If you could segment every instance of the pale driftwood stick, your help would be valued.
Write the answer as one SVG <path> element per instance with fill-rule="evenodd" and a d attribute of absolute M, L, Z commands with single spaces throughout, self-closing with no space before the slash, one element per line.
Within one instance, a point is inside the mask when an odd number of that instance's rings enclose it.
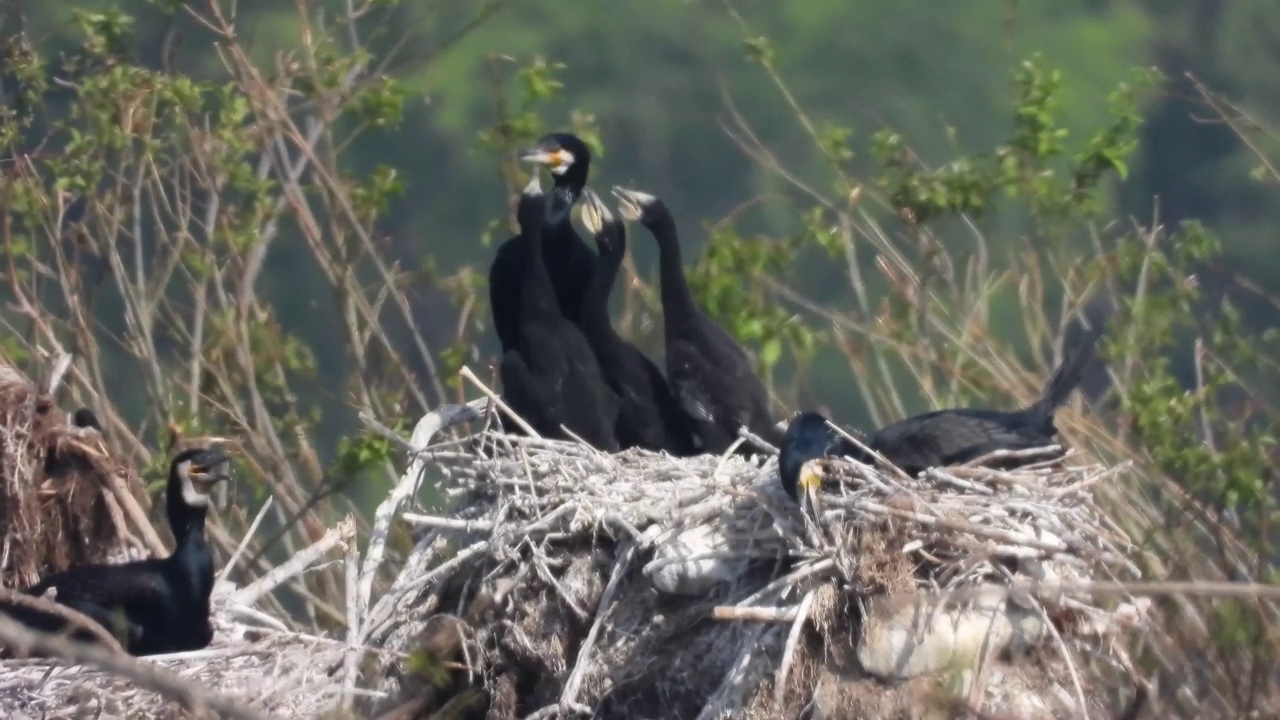
<path fill-rule="evenodd" d="M 779 449 L 759 436 L 753 433 L 744 426 L 739 428 L 739 436 L 758 448 L 763 450 L 770 454 L 775 455 L 779 454 Z"/>
<path fill-rule="evenodd" d="M 71 354 L 64 351 L 60 351 L 50 374 L 46 388 L 46 393 L 51 395 L 55 394 L 71 365 L 73 358 Z"/>
<path fill-rule="evenodd" d="M 1067 452 L 1063 446 L 1056 444 L 1051 444 L 1041 447 L 1012 450 L 1008 449 L 998 449 L 974 459 L 963 463 L 958 466 L 968 468 L 984 466 L 992 460 L 1003 459 L 1022 459 Z M 1053 462 L 1061 458 L 1047 458 Z"/>
<path fill-rule="evenodd" d="M 745 607 L 733 606 L 717 606 L 713 609 L 712 618 L 719 621 L 747 622 L 784 624 L 794 622 L 798 615 L 798 607 L 772 607 L 750 606 Z"/>
<path fill-rule="evenodd" d="M 495 393 L 480 380 L 468 366 L 464 365 L 459 371 L 459 376 L 468 381 L 490 399 L 500 409 L 506 414 L 523 430 L 532 438 L 541 439 L 542 437 L 537 431 L 515 412 Z"/>
<path fill-rule="evenodd" d="M 621 580 L 625 575 L 638 546 L 632 542 L 616 561 L 609 580 L 598 604 L 592 625 L 580 647 L 575 665 L 563 689 L 560 699 L 560 706 L 567 711 L 577 704 L 577 695 L 587 669 L 590 657 L 604 620 L 611 608 Z"/>
<path fill-rule="evenodd" d="M 360 572 L 357 600 L 361 609 L 360 617 L 365 615 L 363 608 L 370 607 L 373 583 L 384 556 L 386 543 L 394 516 L 402 503 L 413 493 L 421 479 L 426 467 L 422 454 L 430 445 L 432 438 L 442 429 L 458 423 L 480 418 L 476 405 L 480 405 L 484 401 L 473 401 L 467 404 L 443 406 L 424 415 L 415 426 L 410 441 L 411 452 L 406 470 L 387 497 L 376 509 L 373 527 Z M 357 644 L 363 637 L 357 639 L 352 644 Z"/>
<path fill-rule="evenodd" d="M 784 647 L 782 660 L 774 684 L 774 704 L 776 709 L 781 710 L 786 690 L 786 684 L 799 644 L 802 629 L 808 618 L 815 600 L 816 594 L 815 590 L 809 590 L 804 597 L 795 611 L 795 616 Z"/>
<path fill-rule="evenodd" d="M 273 495 L 268 494 L 267 498 L 239 544 L 218 575 L 218 580 L 225 580 L 242 554 L 271 507 L 273 503 Z"/>
<path fill-rule="evenodd" d="M 144 542 L 148 547 L 154 557 L 166 557 L 169 552 L 143 510 L 118 474 L 112 473 L 108 479 L 109 488 L 125 512 L 141 534 Z"/>
<path fill-rule="evenodd" d="M 400 516 L 404 521 L 414 526 L 438 529 L 456 530 L 464 532 L 485 532 L 492 531 L 494 527 L 494 522 L 483 520 L 461 520 L 406 512 Z"/>
<path fill-rule="evenodd" d="M 82 613 L 69 607 L 60 604 L 46 596 L 34 596 L 0 587 L 0 617 L 5 617 L 3 606 L 19 607 L 60 618 L 79 629 L 83 629 L 91 633 L 95 641 L 112 653 L 127 654 L 119 642 L 106 628 Z"/>
<path fill-rule="evenodd" d="M 354 541 L 355 529 L 354 519 L 349 515 L 335 528 L 328 530 L 320 540 L 297 553 L 291 558 L 251 584 L 230 594 L 226 600 L 230 604 L 252 606 L 257 600 L 285 582 L 302 573 L 338 544 L 340 540 L 350 542 Z"/>
<path fill-rule="evenodd" d="M 344 556 L 345 596 L 347 620 L 347 635 L 348 647 L 344 653 L 342 690 L 339 702 L 342 709 L 349 711 L 355 698 L 354 693 L 358 674 L 359 661 L 363 654 L 358 648 L 364 630 L 363 625 L 364 610 L 359 593 L 360 571 L 360 555 L 357 541 L 353 538 L 349 541 L 343 543 L 345 552 Z"/>
<path fill-rule="evenodd" d="M 204 708 L 214 710 L 230 720 L 268 720 L 265 716 L 252 709 L 205 690 L 196 682 L 186 680 L 156 665 L 146 664 L 127 656 L 86 644 L 71 641 L 31 630 L 7 617 L 0 616 L 0 642 L 27 654 L 38 653 L 55 657 L 74 665 L 90 665 L 109 673 L 126 678 L 146 689 L 176 700 L 195 713 Z"/>

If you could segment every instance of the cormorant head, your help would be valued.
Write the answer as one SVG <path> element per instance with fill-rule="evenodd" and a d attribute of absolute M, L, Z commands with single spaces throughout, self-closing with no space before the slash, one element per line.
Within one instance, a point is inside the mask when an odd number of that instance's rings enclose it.
<path fill-rule="evenodd" d="M 588 178 L 590 162 L 590 150 L 584 141 L 570 133 L 559 132 L 548 134 L 539 139 L 534 147 L 519 152 L 520 160 L 547 166 L 554 177 L 554 187 L 547 209 L 548 220 L 552 225 L 567 220 L 569 211 L 579 198 Z"/>
<path fill-rule="evenodd" d="M 821 483 L 821 470 L 818 464 L 809 461 L 824 458 L 834 439 L 832 430 L 828 427 L 826 418 L 818 412 L 808 411 L 799 414 L 791 421 L 784 436 L 779 455 L 779 476 L 784 490 L 798 503 L 800 488 L 816 487 Z"/>
<path fill-rule="evenodd" d="M 94 412 L 89 407 L 83 407 L 78 409 L 72 414 L 71 423 L 75 428 L 92 428 L 102 432 L 102 428 Z"/>
<path fill-rule="evenodd" d="M 227 469 L 230 460 L 229 456 L 217 450 L 204 448 L 192 448 L 183 451 L 176 455 L 171 464 L 170 483 L 171 488 L 176 481 L 182 499 L 188 506 L 203 508 L 209 505 L 209 495 L 217 484 L 230 478 Z"/>
<path fill-rule="evenodd" d="M 536 174 L 522 191 L 517 203 L 516 212 L 516 219 L 522 231 L 532 226 L 533 222 L 541 217 L 544 211 L 545 197 Z"/>
<path fill-rule="evenodd" d="M 670 222 L 671 218 L 670 212 L 660 198 L 650 194 L 635 190 L 614 186 L 611 191 L 618 201 L 619 212 L 626 221 L 639 222 L 652 232 L 660 225 Z"/>
<path fill-rule="evenodd" d="M 594 236 L 600 255 L 614 255 L 625 252 L 625 232 L 617 219 L 599 197 L 591 189 L 585 189 L 583 199 L 582 220 L 585 227 Z"/>

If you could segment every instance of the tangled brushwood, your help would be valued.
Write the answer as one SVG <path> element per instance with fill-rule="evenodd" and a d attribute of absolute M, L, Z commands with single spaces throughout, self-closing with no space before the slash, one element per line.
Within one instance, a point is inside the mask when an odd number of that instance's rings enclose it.
<path fill-rule="evenodd" d="M 129 557 L 139 548 L 126 521 L 126 512 L 137 507 L 133 494 L 139 487 L 138 477 L 110 457 L 98 432 L 70 426 L 66 411 L 56 405 L 51 392 L 59 373 L 55 373 L 46 392 L 12 365 L 0 360 L 0 473 L 3 484 L 0 494 L 0 588 L 28 587 L 45 574 L 72 566 Z"/>
<path fill-rule="evenodd" d="M 375 642 L 403 651 L 411 661 L 383 663 L 382 712 L 398 707 L 406 718 L 462 702 L 490 718 L 550 717 L 560 710 L 614 718 L 762 718 L 795 717 L 850 718 L 914 717 L 928 704 L 958 697 L 984 709 L 1024 718 L 1077 717 L 1081 708 L 1110 711 L 1122 701 L 1111 692 L 1130 671 L 1114 635 L 1143 618 L 1144 603 L 1083 601 L 1054 591 L 1095 578 L 1136 579 L 1129 542 L 1093 503 L 1090 489 L 1117 476 L 1114 470 L 1072 462 L 1046 462 L 1013 472 L 975 466 L 932 472 L 919 479 L 841 461 L 827 461 L 827 482 L 813 512 L 802 513 L 780 489 L 774 459 L 753 463 L 735 456 L 677 459 L 636 451 L 608 456 L 577 444 L 485 434 L 465 449 L 440 450 L 433 458 L 445 470 L 452 511 L 445 516 L 405 515 L 423 534 L 391 593 Z"/>
<path fill-rule="evenodd" d="M 351 519 L 247 588 L 221 584 L 214 597 L 217 636 L 208 650 L 134 662 L 133 669 L 83 670 L 44 660 L 0 663 L 0 712 L 9 717 L 57 716 L 90 702 L 105 717 L 178 717 L 174 696 L 190 704 L 238 703 L 241 717 L 313 718 L 339 705 L 358 718 L 584 718 L 907 718 L 954 703 L 1020 718 L 1113 717 L 1133 686 L 1121 632 L 1148 621 L 1143 603 L 1059 591 L 1089 580 L 1135 580 L 1131 544 L 1094 504 L 1091 492 L 1121 472 L 1066 459 L 1006 472 L 974 466 L 932 472 L 919 479 L 836 460 L 825 461 L 825 487 L 802 512 L 780 488 L 774 458 L 704 457 L 677 459 L 636 450 L 608 456 L 578 444 L 504 435 L 488 430 L 439 442 L 432 438 L 445 426 L 480 418 L 481 403 L 439 409 L 418 422 L 405 475 L 375 513 L 370 539 L 361 553 Z M 297 632 L 254 606 L 258 599 L 339 548 L 346 550 L 346 637 L 326 638 Z M 405 508 L 424 476 L 440 470 L 449 510 L 434 516 Z M 397 557 L 388 539 L 402 523 L 412 529 L 412 548 Z M 185 696 L 171 689 L 187 679 Z"/>

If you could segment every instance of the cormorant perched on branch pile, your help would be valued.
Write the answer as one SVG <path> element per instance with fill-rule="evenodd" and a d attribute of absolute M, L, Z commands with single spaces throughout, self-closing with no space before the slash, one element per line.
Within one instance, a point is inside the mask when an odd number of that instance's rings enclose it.
<path fill-rule="evenodd" d="M 177 545 L 170 557 L 111 565 L 91 565 L 72 568 L 48 577 L 23 592 L 38 597 L 53 589 L 57 592 L 54 600 L 89 617 L 114 634 L 131 655 L 146 655 L 202 649 L 212 641 L 213 630 L 209 620 L 209 601 L 214 581 L 212 555 L 203 533 L 210 493 L 217 483 L 228 479 L 225 467 L 230 458 L 215 450 L 198 448 L 182 451 L 171 462 L 166 497 L 168 519 Z M 58 631 L 62 622 L 49 616 L 27 617 L 27 613 L 10 612 L 20 621 L 46 631 Z M 46 626 L 57 620 L 57 627 Z"/>
<path fill-rule="evenodd" d="M 614 429 L 617 416 L 617 398 L 604 382 L 598 362 L 582 332 L 560 312 L 549 271 L 544 259 L 546 248 L 542 235 L 553 203 L 547 203 L 535 177 L 524 190 L 518 205 L 517 213 L 525 246 L 521 293 L 515 346 L 504 354 L 500 370 L 504 397 L 513 410 L 544 437 L 566 438 L 562 425 L 597 449 L 611 452 L 619 449 Z"/>
<path fill-rule="evenodd" d="M 547 166 L 554 177 L 554 185 L 547 206 L 547 225 L 543 232 L 547 266 L 561 315 L 577 325 L 585 291 L 595 270 L 596 257 L 571 225 L 571 211 L 586 185 L 590 163 L 590 152 L 585 142 L 571 133 L 551 133 L 540 139 L 534 148 L 522 151 L 519 156 L 525 161 Z M 494 326 L 503 353 L 513 350 L 518 342 L 518 330 L 526 254 L 521 232 L 498 247 L 489 272 L 489 293 Z"/>
<path fill-rule="evenodd" d="M 753 433 L 776 445 L 781 438 L 769 413 L 767 392 L 756 375 L 751 358 L 730 334 L 704 314 L 696 305 L 683 271 L 680 244 L 673 216 L 660 199 L 646 193 L 615 187 L 612 192 L 619 201 L 619 210 L 625 219 L 642 223 L 655 238 L 659 247 L 660 283 L 664 322 L 667 378 L 684 413 L 689 417 L 704 452 L 721 453 L 739 438 L 739 429 L 744 426 Z"/>
<path fill-rule="evenodd" d="M 626 230 L 595 193 L 588 189 L 584 193 L 582 216 L 583 224 L 594 236 L 598 248 L 599 261 L 581 312 L 581 327 L 599 362 L 604 379 L 620 400 L 616 430 L 620 448 L 638 447 L 667 452 L 676 457 L 691 455 L 695 448 L 689 424 L 663 374 L 641 351 L 618 335 L 610 320 L 608 304 L 611 291 L 626 253 Z"/>
<path fill-rule="evenodd" d="M 1054 422 L 1054 414 L 1081 382 L 1084 370 L 1094 358 L 1101 330 L 1089 333 L 1082 345 L 1066 357 L 1047 382 L 1041 397 L 1024 410 L 1008 411 L 968 408 L 939 410 L 904 419 L 881 428 L 863 441 L 865 445 L 908 474 L 914 476 L 929 468 L 963 464 L 999 450 L 1023 450 L 1052 446 L 1058 431 Z M 827 426 L 822 414 L 807 412 L 794 419 L 787 431 L 780 457 L 780 479 L 784 488 L 793 498 L 797 498 L 797 486 L 818 481 L 815 477 L 799 478 L 800 469 L 809 460 L 824 456 L 847 457 L 872 465 L 873 458 Z M 994 467 L 1012 469 L 1044 458 L 1001 458 L 989 463 Z"/>

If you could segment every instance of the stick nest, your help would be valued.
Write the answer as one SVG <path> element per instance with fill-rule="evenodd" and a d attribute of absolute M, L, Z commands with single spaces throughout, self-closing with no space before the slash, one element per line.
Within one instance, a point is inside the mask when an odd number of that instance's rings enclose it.
<path fill-rule="evenodd" d="M 432 457 L 445 470 L 453 511 L 442 517 L 405 515 L 424 531 L 398 579 L 371 614 L 372 642 L 407 653 L 414 662 L 382 664 L 384 701 L 374 711 L 470 707 L 473 718 L 551 717 L 556 711 L 615 718 L 798 717 L 805 708 L 822 718 L 914 717 L 925 704 L 958 697 L 984 708 L 1027 718 L 1073 716 L 1113 704 L 1110 681 L 1124 676 L 1129 664 L 1111 635 L 1143 618 L 1142 602 L 1105 605 L 1063 597 L 1053 588 L 1095 578 L 1136 578 L 1129 541 L 1094 504 L 1090 488 L 1117 475 L 1107 468 L 1051 461 L 1009 472 L 977 466 L 932 471 L 917 479 L 845 461 L 826 461 L 826 487 L 812 510 L 804 513 L 780 490 L 775 459 L 754 463 L 735 456 L 676 459 L 635 450 L 609 456 L 576 444 L 485 433 L 466 450 L 440 449 Z"/>
<path fill-rule="evenodd" d="M 66 412 L 58 408 L 49 393 L 41 392 L 29 378 L 11 364 L 0 362 L 0 500 L 0 588 L 24 588 L 36 582 L 41 576 L 77 565 L 133 556 L 138 544 L 131 535 L 113 487 L 135 492 L 141 487 L 137 478 L 108 454 L 97 432 L 70 427 Z"/>
<path fill-rule="evenodd" d="M 1140 602 L 1077 600 L 1055 588 L 1092 579 L 1134 579 L 1130 543 L 1093 503 L 1092 489 L 1117 477 L 1119 470 L 1057 461 L 1006 472 L 971 466 L 931 472 L 919 479 L 842 461 L 825 461 L 827 483 L 813 507 L 800 508 L 780 490 L 775 459 L 707 456 L 679 459 L 635 450 L 608 456 L 579 444 L 503 435 L 487 430 L 471 437 L 430 444 L 437 429 L 476 416 L 458 405 L 425 416 L 414 433 L 409 469 L 376 513 L 367 547 L 359 553 L 352 519 L 245 589 L 215 589 L 215 640 L 208 650 L 147 660 L 211 693 L 242 704 L 248 717 L 315 718 L 341 702 L 357 716 L 384 720 L 550 718 L 909 718 L 954 701 L 1026 719 L 1109 715 L 1118 702 L 1115 690 L 1132 671 L 1116 634 L 1147 619 Z M 0 715 L 64 717 L 87 703 L 106 718 L 183 716 L 176 703 L 98 670 L 33 660 L 0 663 Z M 297 632 L 252 606 L 260 598 L 337 547 L 347 550 L 347 637 L 325 638 Z M 449 510 L 439 516 L 401 510 L 430 466 L 441 470 Z M 397 556 L 394 527 L 410 527 L 410 549 Z"/>

